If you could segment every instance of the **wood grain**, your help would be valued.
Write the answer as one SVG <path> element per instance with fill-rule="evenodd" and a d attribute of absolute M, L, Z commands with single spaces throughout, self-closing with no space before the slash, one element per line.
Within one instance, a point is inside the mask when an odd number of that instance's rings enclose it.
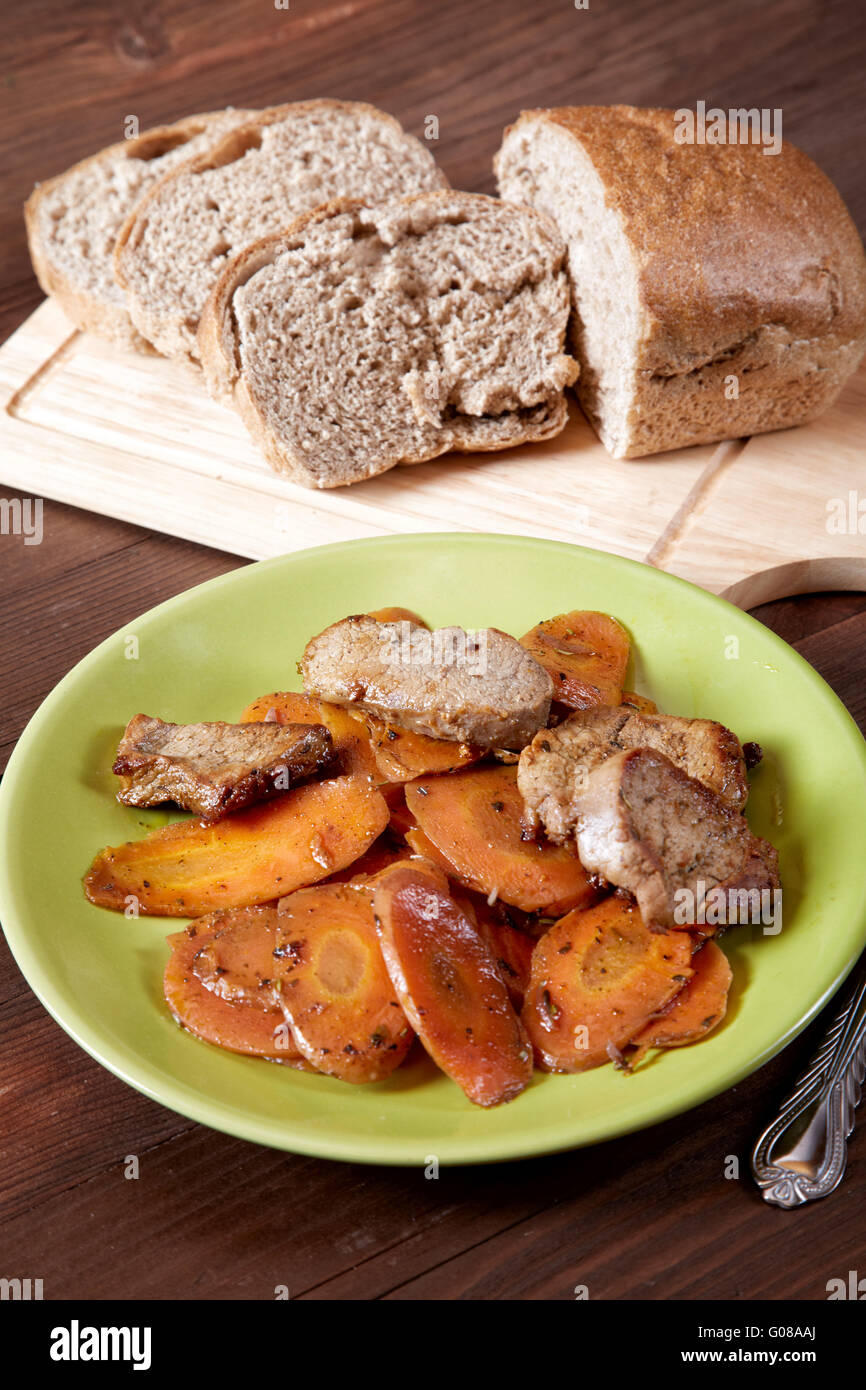
<path fill-rule="evenodd" d="M 570 421 L 558 438 L 493 454 L 455 455 L 391 471 L 351 487 L 314 492 L 272 472 L 235 413 L 208 398 L 198 371 L 153 355 L 136 354 L 74 329 L 55 303 L 47 300 L 0 350 L 0 481 L 121 519 L 257 560 L 323 543 L 401 532 L 457 530 L 520 533 L 588 545 L 649 562 L 747 606 L 796 592 L 866 587 L 866 491 L 859 509 L 860 488 L 866 475 L 866 362 L 833 407 L 809 426 L 746 440 L 681 450 L 634 461 L 612 460 L 573 401 Z"/>
<path fill-rule="evenodd" d="M 156 356 L 124 352 L 92 335 L 76 332 L 56 305 L 47 301 L 0 350 L 0 480 L 54 498 L 251 558 L 265 558 L 317 544 L 401 532 L 466 530 L 520 533 L 591 545 L 643 560 L 713 461 L 716 451 L 711 445 L 658 456 L 641 464 L 611 460 L 575 404 L 569 424 L 558 438 L 493 454 L 457 455 L 391 471 L 350 487 L 317 492 L 294 484 L 271 471 L 235 413 L 209 398 L 197 371 Z M 724 587 L 736 569 L 716 574 L 716 587 Z"/>
<path fill-rule="evenodd" d="M 709 468 L 705 488 L 681 517 L 675 534 L 654 553 L 653 562 L 705 587 L 723 587 L 726 597 L 746 608 L 780 596 L 823 589 L 866 588 L 866 364 L 848 384 L 839 400 L 822 417 L 800 428 L 756 436 L 715 469 Z M 724 587 L 713 582 L 721 571 L 728 577 Z"/>
<path fill-rule="evenodd" d="M 836 1196 L 800 1213 L 767 1208 L 744 1175 L 730 1182 L 719 1175 L 726 1152 L 745 1160 L 750 1144 L 826 1025 L 820 1020 L 771 1064 L 724 1096 L 661 1126 L 587 1151 L 505 1167 L 445 1171 L 436 1183 L 417 1173 L 332 1164 L 274 1153 L 201 1129 L 140 1097 L 82 1053 L 37 1004 L 0 941 L 0 1274 L 44 1276 L 46 1297 L 270 1298 L 278 1282 L 309 1298 L 571 1299 L 575 1283 L 588 1283 L 592 1298 L 824 1298 L 826 1279 L 863 1266 L 866 1147 L 863 1118 L 852 1139 L 848 1176 Z M 134 111 L 145 124 L 230 101 L 262 102 L 325 93 L 373 100 L 418 133 L 428 111 L 441 117 L 440 157 L 455 184 L 490 190 L 489 157 L 502 125 L 523 105 L 582 101 L 783 106 L 786 134 L 820 160 L 866 232 L 864 33 L 856 0 L 818 7 L 800 0 L 771 0 L 759 10 L 744 0 L 720 7 L 668 0 L 625 6 L 597 0 L 580 13 L 566 0 L 439 0 L 291 0 L 290 11 L 275 12 L 267 0 L 166 0 L 104 5 L 88 0 L 44 0 L 4 13 L 4 61 L 0 73 L 0 333 L 9 333 L 41 300 L 26 257 L 19 205 L 33 184 L 118 136 L 123 115 Z M 131 616 L 241 560 L 46 501 L 43 545 L 25 548 L 18 536 L 0 536 L 0 746 L 5 753 L 43 696 L 88 649 Z M 800 648 L 866 725 L 866 596 L 841 594 L 806 597 L 762 608 L 757 615 Z M 122 1160 L 132 1152 L 141 1158 L 141 1178 L 124 1180 Z"/>

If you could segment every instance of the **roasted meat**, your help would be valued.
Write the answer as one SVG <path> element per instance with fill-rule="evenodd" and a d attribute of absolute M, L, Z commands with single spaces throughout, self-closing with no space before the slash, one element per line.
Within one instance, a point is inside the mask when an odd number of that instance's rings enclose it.
<path fill-rule="evenodd" d="M 674 764 L 719 795 L 724 802 L 740 810 L 749 796 L 744 753 L 737 736 L 716 721 L 643 713 L 626 705 L 578 710 L 555 729 L 541 731 L 519 757 L 518 785 L 524 800 L 528 828 L 544 827 L 547 837 L 560 844 L 569 838 L 574 830 L 583 789 L 590 773 L 612 755 L 635 747 L 649 747 L 666 755 Z"/>
<path fill-rule="evenodd" d="M 590 772 L 579 798 L 575 831 L 579 856 L 585 869 L 634 894 L 647 925 L 660 928 L 692 924 L 689 911 L 718 888 L 725 894 L 778 889 L 779 885 L 777 850 L 752 833 L 742 813 L 658 751 L 640 747 L 613 755 Z"/>
<path fill-rule="evenodd" d="M 332 758 L 332 737 L 324 726 L 270 722 L 235 724 L 220 722 L 176 725 L 139 713 L 129 723 L 119 745 L 113 771 L 122 779 L 118 799 L 128 805 L 149 808 L 169 801 L 210 821 L 288 789 L 326 769 Z"/>
<path fill-rule="evenodd" d="M 432 631 L 411 623 L 381 623 L 368 616 L 355 616 L 337 622 L 307 644 L 302 663 L 305 690 L 332 703 L 355 706 L 384 720 L 389 724 L 440 739 L 491 748 L 521 749 L 547 721 L 553 687 L 547 672 L 515 639 L 493 628 L 474 632 L 455 627 Z"/>

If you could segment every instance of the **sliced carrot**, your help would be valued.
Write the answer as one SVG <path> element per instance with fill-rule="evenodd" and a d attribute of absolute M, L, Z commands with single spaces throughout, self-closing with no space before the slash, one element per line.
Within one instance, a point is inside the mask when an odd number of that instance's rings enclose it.
<path fill-rule="evenodd" d="M 651 1048 L 667 1048 L 685 1045 L 702 1038 L 719 1025 L 725 1016 L 732 977 L 731 967 L 725 954 L 715 942 L 708 941 L 690 958 L 694 975 L 681 989 L 667 1008 L 652 1019 L 632 1037 L 631 1042 L 642 1053 Z"/>
<path fill-rule="evenodd" d="M 317 700 L 300 693 L 288 691 L 276 691 L 261 696 L 252 701 L 243 711 L 240 716 L 240 722 L 261 722 L 271 720 L 281 723 L 300 723 L 311 724 L 323 722 L 319 714 Z"/>
<path fill-rule="evenodd" d="M 394 834 L 389 826 L 360 857 L 349 866 L 329 876 L 328 882 L 350 882 L 373 876 L 392 863 L 410 858 L 412 854 L 412 850 L 402 837 Z"/>
<path fill-rule="evenodd" d="M 385 1079 L 404 1059 L 414 1038 L 386 969 L 375 926 L 370 889 L 331 882 L 300 891 L 280 901 L 278 930 L 279 992 L 283 1013 L 301 1052 L 319 1070 L 349 1082 L 363 1083 Z"/>
<path fill-rule="evenodd" d="M 470 744 L 450 742 L 392 726 L 368 713 L 365 719 L 373 752 L 380 776 L 389 782 L 402 783 L 426 774 L 442 774 L 457 770 L 479 760 L 486 751 Z"/>
<path fill-rule="evenodd" d="M 621 703 L 636 709 L 644 714 L 658 714 L 658 708 L 655 702 L 650 699 L 635 692 L 623 690 Z"/>
<path fill-rule="evenodd" d="M 539 623 L 520 639 L 521 643 L 550 674 L 554 685 L 554 699 L 573 708 L 583 709 L 598 705 L 616 705 L 620 703 L 629 657 L 630 644 L 628 634 L 619 622 L 604 613 L 575 610 Z"/>
<path fill-rule="evenodd" d="M 389 812 L 384 800 L 367 779 L 347 776 L 301 786 L 272 801 L 238 812 L 210 825 L 189 820 L 164 827 L 141 840 L 104 850 L 97 856 L 84 881 L 87 897 L 95 904 L 121 911 L 135 898 L 140 913 L 168 916 L 200 916 L 216 910 L 264 903 L 304 885 L 314 883 L 354 862 L 387 826 Z"/>
<path fill-rule="evenodd" d="M 533 954 L 530 984 L 522 1016 L 540 1066 L 549 1071 L 580 1072 L 616 1059 L 644 1024 L 669 1003 L 692 975 L 690 943 L 683 932 L 650 932 L 634 903 L 613 895 L 588 910 L 572 912 L 555 924 L 538 942 Z"/>
<path fill-rule="evenodd" d="M 522 1009 L 529 983 L 535 939 L 506 920 L 505 915 L 498 904 L 491 907 L 481 895 L 461 895 L 454 893 L 455 900 L 471 917 L 489 948 L 495 960 L 514 1006 L 518 1012 Z"/>
<path fill-rule="evenodd" d="M 428 868 L 403 862 L 386 869 L 376 880 L 373 901 L 384 957 L 404 1010 L 431 1057 L 461 1087 L 472 1102 L 486 1108 L 511 1100 L 527 1086 L 532 1074 L 532 1052 L 491 951 L 467 915 L 438 884 Z"/>
<path fill-rule="evenodd" d="M 371 612 L 367 615 L 382 623 L 406 621 L 414 625 L 420 626 L 429 630 L 429 624 L 415 612 L 403 607 L 397 606 L 393 607 L 385 607 Z"/>
<path fill-rule="evenodd" d="M 211 914 L 197 921 L 199 932 L 207 931 L 206 938 L 193 960 L 194 973 L 205 986 L 221 998 L 236 1004 L 254 1004 L 264 1008 L 279 1009 L 274 993 L 276 932 L 278 917 L 276 905 L 235 908 Z"/>
<path fill-rule="evenodd" d="M 164 976 L 164 995 L 169 1008 L 179 1024 L 202 1040 L 235 1052 L 291 1062 L 301 1057 L 290 1030 L 279 1010 L 258 1005 L 232 1003 L 207 988 L 195 974 L 194 959 L 213 934 L 207 924 L 198 923 L 168 938 L 171 949 Z"/>
<path fill-rule="evenodd" d="M 452 896 L 452 885 L 447 874 L 434 862 L 422 857 L 413 856 L 410 861 L 406 861 L 417 875 L 421 875 L 439 892 L 447 896 Z M 381 871 L 372 887 L 374 891 L 384 871 Z"/>
<path fill-rule="evenodd" d="M 558 847 L 525 839 L 522 827 L 523 803 L 517 784 L 517 768 L 505 764 L 468 769 L 442 778 L 421 779 L 406 785 L 406 804 L 437 859 L 461 884 L 530 912 L 544 910 L 554 915 L 591 902 L 595 892 L 571 845 Z M 420 853 L 426 852 L 413 832 L 406 837 Z"/>
<path fill-rule="evenodd" d="M 330 731 L 338 770 L 347 774 L 368 774 L 377 781 L 382 780 L 370 743 L 369 734 L 361 717 L 353 715 L 343 708 L 311 696 L 296 692 L 274 692 L 259 697 L 243 711 L 240 722 L 258 722 L 270 718 L 281 724 L 291 723 L 322 724 Z"/>
<path fill-rule="evenodd" d="M 390 784 L 386 787 L 380 787 L 388 802 L 391 813 L 389 828 L 394 835 L 402 837 L 410 830 L 416 827 L 416 821 L 406 805 L 402 784 Z M 387 793 L 399 792 L 398 799 Z"/>
<path fill-rule="evenodd" d="M 414 821 L 404 832 L 404 837 L 414 854 L 423 858 L 435 864 L 450 878 L 460 881 L 456 868 L 446 856 L 442 854 L 420 827 Z"/>
<path fill-rule="evenodd" d="M 405 799 L 402 784 L 396 783 L 381 782 L 379 788 L 381 793 L 385 799 L 392 813 L 397 809 L 405 807 Z"/>

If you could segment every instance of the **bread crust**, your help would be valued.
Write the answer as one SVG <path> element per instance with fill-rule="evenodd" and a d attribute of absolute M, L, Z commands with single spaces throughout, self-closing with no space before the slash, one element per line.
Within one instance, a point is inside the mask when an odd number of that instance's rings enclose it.
<path fill-rule="evenodd" d="M 234 292 L 285 250 L 302 243 L 304 233 L 311 225 L 345 214 L 357 214 L 370 206 L 362 200 L 345 198 L 332 201 L 296 218 L 284 232 L 270 235 L 250 245 L 224 267 L 204 309 L 198 332 L 199 357 L 211 395 L 236 409 L 259 448 L 275 471 L 302 485 L 319 489 L 341 486 L 360 479 L 333 478 L 326 480 L 311 475 L 303 457 L 274 435 L 255 402 L 242 373 L 238 355 L 238 335 L 232 307 Z M 447 437 L 427 451 L 406 455 L 400 465 L 420 464 L 449 452 L 494 452 L 503 448 L 554 437 L 565 427 L 569 411 L 563 392 L 547 410 L 534 412 L 538 418 L 511 416 L 514 426 L 506 441 L 482 420 L 474 431 L 469 424 L 456 426 Z M 498 203 L 488 196 L 445 189 L 415 194 L 397 201 L 404 207 L 414 206 L 433 207 L 438 201 L 458 199 L 464 202 Z M 558 237 L 554 224 L 540 213 L 535 215 Z M 577 373 L 577 363 L 573 363 L 573 378 Z"/>
<path fill-rule="evenodd" d="M 673 110 L 613 106 L 555 108 L 524 112 L 507 131 L 495 164 L 502 173 L 507 138 L 530 123 L 544 122 L 567 135 L 592 162 L 632 253 L 638 281 L 640 320 L 636 383 L 625 444 L 613 452 L 627 458 L 802 424 L 831 405 L 866 351 L 866 257 L 856 228 L 835 186 L 803 152 L 785 141 L 779 154 L 767 155 L 759 144 L 701 145 L 676 143 Z M 578 391 L 583 407 L 607 444 L 605 425 L 591 388 L 591 373 L 584 373 Z M 724 389 L 728 377 L 737 377 L 739 396 L 729 400 Z"/>
<path fill-rule="evenodd" d="M 318 98 L 269 108 L 253 115 L 250 121 L 230 132 L 209 151 L 168 172 L 154 183 L 127 218 L 119 232 L 114 251 L 114 271 L 116 282 L 130 295 L 129 269 L 133 263 L 137 244 L 152 212 L 176 177 L 208 170 L 230 161 L 252 134 L 293 114 L 300 115 L 322 110 L 366 113 L 392 128 L 403 138 L 410 137 L 396 118 L 367 103 L 325 98 Z M 157 315 L 151 315 L 138 303 L 132 310 L 140 328 L 157 346 L 158 350 L 170 356 L 176 355 L 194 361 L 177 335 L 165 331 Z M 448 187 L 447 178 L 434 162 L 434 168 L 444 189 Z"/>
<path fill-rule="evenodd" d="M 24 204 L 24 216 L 29 252 L 37 279 L 45 294 L 55 299 L 73 324 L 82 331 L 91 331 L 128 349 L 153 354 L 153 347 L 134 326 L 123 302 L 113 303 L 77 284 L 53 262 L 49 244 L 45 242 L 40 229 L 40 215 L 43 201 L 72 176 L 99 165 L 137 156 L 137 152 L 163 141 L 178 141 L 179 136 L 188 139 L 205 132 L 208 122 L 224 113 L 210 112 L 188 116 L 174 123 L 152 127 L 133 139 L 119 141 L 82 160 L 59 174 L 37 185 Z"/>

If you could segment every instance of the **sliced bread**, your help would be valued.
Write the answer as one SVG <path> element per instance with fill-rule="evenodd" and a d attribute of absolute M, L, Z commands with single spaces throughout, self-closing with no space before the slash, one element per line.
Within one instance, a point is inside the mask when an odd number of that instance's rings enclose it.
<path fill-rule="evenodd" d="M 55 297 L 74 325 L 110 338 L 123 345 L 146 351 L 150 347 L 130 322 L 123 292 L 114 279 L 113 258 L 117 235 L 138 200 L 164 173 L 207 150 L 237 125 L 247 122 L 255 112 L 231 109 L 189 117 L 172 125 L 153 128 L 134 138 L 113 145 L 36 187 L 24 207 L 30 254 L 39 283 L 46 294 Z"/>
<path fill-rule="evenodd" d="M 403 463 L 417 463 L 451 451 L 495 450 L 557 434 L 568 418 L 564 389 L 576 376 L 577 365 L 563 350 L 569 307 L 563 244 L 552 222 L 536 213 L 481 195 L 447 191 L 420 195 L 373 208 L 343 200 L 301 218 L 282 235 L 262 239 L 224 270 L 202 320 L 199 341 L 207 382 L 214 396 L 230 396 L 274 469 L 309 487 L 328 488 L 359 481 Z"/>
<path fill-rule="evenodd" d="M 801 424 L 828 408 L 866 349 L 866 258 L 856 229 L 835 187 L 807 156 L 786 141 L 778 154 L 765 153 L 762 144 L 679 144 L 674 111 L 615 106 L 526 111 L 506 132 L 495 165 L 502 197 L 531 205 L 553 217 L 566 240 L 573 299 L 572 343 L 582 367 L 577 392 L 586 413 L 613 457 L 628 458 Z"/>
<path fill-rule="evenodd" d="M 318 100 L 282 106 L 260 113 L 254 121 L 230 134 L 219 146 L 159 181 L 129 219 L 118 238 L 114 271 L 125 290 L 130 314 L 139 331 L 166 355 L 197 359 L 196 334 L 202 309 L 224 265 L 257 239 L 283 229 L 298 216 L 337 197 L 348 196 L 375 202 L 448 185 L 428 150 L 392 117 L 364 103 Z"/>

